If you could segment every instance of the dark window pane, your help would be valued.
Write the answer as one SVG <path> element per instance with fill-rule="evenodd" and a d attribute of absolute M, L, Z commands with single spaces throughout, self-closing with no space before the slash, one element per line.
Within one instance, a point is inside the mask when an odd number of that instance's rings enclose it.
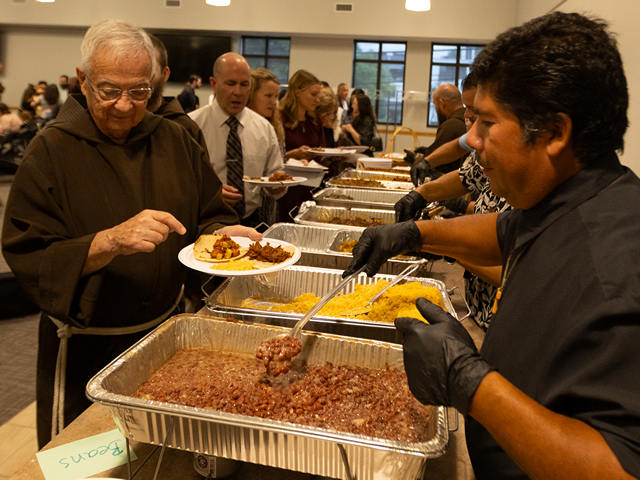
<path fill-rule="evenodd" d="M 432 65 L 431 81 L 430 90 L 430 95 L 432 95 L 434 90 L 440 85 L 444 83 L 450 83 L 455 84 L 456 66 L 446 66 Z"/>
<path fill-rule="evenodd" d="M 360 88 L 364 89 L 373 101 L 377 85 L 377 79 L 378 65 L 377 63 L 359 62 L 355 62 L 353 84 L 353 88 Z"/>
<path fill-rule="evenodd" d="M 461 45 L 460 50 L 460 63 L 465 63 L 472 64 L 477 54 L 484 48 L 480 46 L 475 46 Z"/>
<path fill-rule="evenodd" d="M 404 62 L 405 60 L 406 44 L 390 43 L 382 43 L 382 54 L 381 59 L 384 61 L 400 61 Z"/>
<path fill-rule="evenodd" d="M 432 54 L 432 63 L 451 63 L 455 64 L 457 60 L 457 45 L 442 45 L 434 44 Z"/>
<path fill-rule="evenodd" d="M 243 38 L 243 54 L 248 55 L 253 54 L 258 55 L 262 55 L 266 54 L 266 38 Z"/>
<path fill-rule="evenodd" d="M 251 68 L 251 70 L 261 67 L 265 67 L 265 58 L 263 57 L 252 57 L 246 56 L 248 57 L 245 57 Z"/>
<path fill-rule="evenodd" d="M 404 87 L 404 64 L 381 64 L 380 81 L 380 86 L 381 96 L 379 104 L 380 123 L 402 123 L 402 98 Z"/>
<path fill-rule="evenodd" d="M 289 59 L 275 58 L 269 58 L 267 61 L 267 68 L 275 74 L 278 78 L 281 84 L 287 84 L 289 75 Z"/>
<path fill-rule="evenodd" d="M 289 56 L 290 52 L 290 39 L 268 39 L 268 45 L 269 55 L 282 55 Z"/>
<path fill-rule="evenodd" d="M 377 60 L 379 56 L 379 52 L 380 44 L 376 42 L 377 43 L 367 42 L 356 42 L 356 53 L 355 58 L 361 60 L 366 59 L 373 60 Z"/>

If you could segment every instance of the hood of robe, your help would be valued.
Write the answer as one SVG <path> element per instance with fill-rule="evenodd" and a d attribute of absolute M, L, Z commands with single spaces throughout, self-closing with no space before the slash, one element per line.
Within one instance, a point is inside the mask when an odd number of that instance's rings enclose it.
<path fill-rule="evenodd" d="M 84 95 L 78 94 L 74 94 L 69 96 L 55 120 L 49 124 L 47 128 L 57 128 L 80 138 L 96 143 L 114 143 L 112 140 L 101 132 L 96 125 L 88 109 Z M 158 126 L 162 122 L 162 118 L 147 111 L 140 123 L 135 126 L 130 132 L 128 137 L 126 143 L 136 142 L 149 136 Z"/>

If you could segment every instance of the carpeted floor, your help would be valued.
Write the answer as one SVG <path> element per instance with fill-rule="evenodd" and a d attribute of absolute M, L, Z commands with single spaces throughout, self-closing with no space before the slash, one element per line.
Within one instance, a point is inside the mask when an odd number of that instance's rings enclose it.
<path fill-rule="evenodd" d="M 39 313 L 23 317 L 0 320 L 0 341 L 2 346 L 0 350 L 0 425 L 3 424 L 35 400 L 35 384 L 37 341 L 37 329 Z"/>

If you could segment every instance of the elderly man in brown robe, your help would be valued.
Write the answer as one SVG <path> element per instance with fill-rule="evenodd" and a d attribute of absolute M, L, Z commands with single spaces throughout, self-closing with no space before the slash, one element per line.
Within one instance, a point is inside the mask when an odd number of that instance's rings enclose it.
<path fill-rule="evenodd" d="M 83 40 L 81 66 L 76 69 L 83 93 L 69 99 L 54 122 L 31 142 L 14 181 L 6 208 L 2 242 L 4 256 L 25 290 L 33 297 L 43 312 L 39 328 L 37 391 L 38 433 L 40 447 L 89 405 L 84 393 L 86 382 L 117 355 L 174 312 L 179 301 L 185 271 L 177 259 L 178 252 L 202 233 L 217 232 L 261 238 L 255 230 L 236 225 L 237 216 L 221 199 L 221 183 L 210 166 L 207 153 L 178 125 L 146 111 L 155 63 L 153 46 L 145 32 L 122 21 L 108 20 L 90 27 Z"/>

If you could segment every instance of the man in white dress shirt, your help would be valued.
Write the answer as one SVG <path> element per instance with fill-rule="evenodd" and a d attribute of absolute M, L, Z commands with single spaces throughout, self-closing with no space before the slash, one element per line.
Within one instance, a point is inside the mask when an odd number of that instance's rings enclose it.
<path fill-rule="evenodd" d="M 250 67 L 245 58 L 235 52 L 229 52 L 220 56 L 215 62 L 210 82 L 215 94 L 215 99 L 211 104 L 189 113 L 190 117 L 195 121 L 203 132 L 214 170 L 222 182 L 222 193 L 224 201 L 236 209 L 244 225 L 255 226 L 263 220 L 260 211 L 262 196 L 260 190 L 242 182 L 242 176 L 255 177 L 268 176 L 283 168 L 283 159 L 275 132 L 271 124 L 263 117 L 246 107 L 251 85 Z M 265 189 L 267 193 L 278 199 L 286 190 L 285 189 Z"/>

